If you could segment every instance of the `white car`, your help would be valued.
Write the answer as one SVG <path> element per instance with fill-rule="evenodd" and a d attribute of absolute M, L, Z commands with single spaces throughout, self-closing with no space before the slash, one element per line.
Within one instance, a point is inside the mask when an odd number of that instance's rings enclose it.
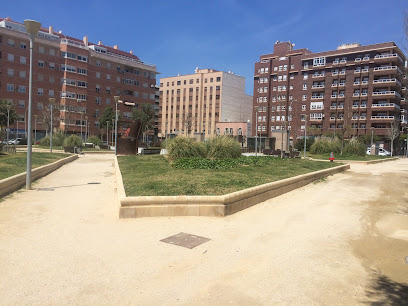
<path fill-rule="evenodd" d="M 16 145 L 19 144 L 22 139 L 23 138 L 18 138 L 10 140 L 9 140 L 8 144 L 12 145 Z"/>
<path fill-rule="evenodd" d="M 382 148 L 379 148 L 378 153 L 379 156 L 390 156 L 391 154 L 390 152 Z M 368 148 L 366 152 L 367 155 L 370 155 L 371 153 L 371 148 Z"/>

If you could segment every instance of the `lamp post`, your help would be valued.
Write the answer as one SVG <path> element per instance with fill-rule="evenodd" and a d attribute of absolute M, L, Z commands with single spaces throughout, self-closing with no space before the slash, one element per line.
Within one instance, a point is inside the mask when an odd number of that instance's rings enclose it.
<path fill-rule="evenodd" d="M 307 137 L 307 118 L 305 114 L 305 128 L 304 143 L 304 158 L 306 158 L 306 143 L 307 139 L 306 141 Z"/>
<path fill-rule="evenodd" d="M 55 102 L 55 98 L 49 98 L 50 106 L 50 153 L 52 153 L 52 146 L 53 130 L 53 106 Z"/>
<path fill-rule="evenodd" d="M 83 141 L 83 134 L 82 130 L 83 122 L 82 117 L 83 119 L 83 112 L 82 111 L 80 112 L 81 116 L 80 119 L 81 117 L 80 127 L 81 137 L 81 141 Z"/>
<path fill-rule="evenodd" d="M 107 140 L 107 144 L 109 148 L 109 121 L 105 122 L 107 123 L 107 135 L 106 133 Z"/>
<path fill-rule="evenodd" d="M 374 155 L 376 153 L 373 153 L 373 129 L 375 128 L 371 127 L 371 142 L 370 155 Z"/>
<path fill-rule="evenodd" d="M 27 139 L 27 120 L 28 116 L 27 111 L 28 113 L 28 106 L 25 111 L 25 115 L 24 119 L 25 118 L 24 122 L 25 136 Z"/>
<path fill-rule="evenodd" d="M 167 127 L 168 123 L 166 120 L 165 127 L 165 139 L 166 143 L 165 145 L 166 147 L 166 151 L 167 149 Z"/>
<path fill-rule="evenodd" d="M 85 129 L 86 127 L 85 136 L 85 143 L 87 143 L 87 140 L 88 136 L 87 136 L 89 131 L 88 126 L 88 116 L 85 116 L 85 126 L 86 124 Z"/>
<path fill-rule="evenodd" d="M 258 114 L 259 106 L 255 106 L 256 118 L 256 132 L 255 136 L 256 134 L 255 141 L 255 156 L 257 156 L 257 145 L 258 129 Z"/>
<path fill-rule="evenodd" d="M 10 110 L 11 106 L 10 103 L 7 107 L 7 115 L 8 113 L 7 118 L 7 139 L 6 137 L 7 141 L 7 145 L 8 145 L 9 139 L 9 124 Z"/>
<path fill-rule="evenodd" d="M 35 137 L 34 144 L 36 144 L 37 138 L 37 131 L 36 127 L 37 119 L 37 115 L 34 115 L 35 119 L 35 134 L 33 135 L 35 135 L 34 139 Z"/>
<path fill-rule="evenodd" d="M 111 136 L 111 143 L 113 147 L 114 141 L 114 129 L 113 129 L 114 127 L 115 119 L 112 119 L 112 123 Z"/>
<path fill-rule="evenodd" d="M 116 105 L 115 122 L 115 155 L 117 155 L 117 141 L 118 133 L 117 129 L 118 115 L 118 104 L 120 97 L 121 96 L 114 96 L 114 98 Z"/>
<path fill-rule="evenodd" d="M 33 57 L 33 47 L 35 38 L 42 24 L 36 21 L 27 19 L 24 22 L 26 30 L 29 35 L 30 43 L 30 59 L 29 82 L 29 95 L 28 118 L 28 129 L 29 131 L 27 141 L 27 156 L 26 187 L 27 191 L 31 189 L 31 180 L 32 158 L 32 140 L 31 142 L 32 134 L 32 124 L 31 120 L 32 110 L 32 91 Z"/>

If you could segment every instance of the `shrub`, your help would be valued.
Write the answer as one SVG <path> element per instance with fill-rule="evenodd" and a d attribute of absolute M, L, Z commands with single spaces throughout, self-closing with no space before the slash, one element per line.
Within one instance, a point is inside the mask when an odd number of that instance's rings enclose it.
<path fill-rule="evenodd" d="M 191 157 L 205 157 L 206 153 L 205 144 L 198 142 L 193 138 L 178 136 L 173 139 L 169 140 L 167 144 L 168 154 L 169 158 L 173 160 L 180 158 Z"/>
<path fill-rule="evenodd" d="M 95 144 L 93 145 L 98 146 L 102 144 L 102 143 L 101 139 L 97 136 L 91 136 L 87 138 L 87 142 L 90 143 Z"/>
<path fill-rule="evenodd" d="M 345 146 L 343 150 L 343 154 L 348 155 L 352 155 L 365 156 L 366 154 L 366 146 L 365 144 L 360 142 L 357 138 L 352 138 Z"/>
<path fill-rule="evenodd" d="M 278 158 L 270 156 L 266 157 L 244 156 L 239 157 L 241 158 L 222 158 L 218 159 L 200 158 L 195 157 L 187 158 L 180 158 L 172 162 L 172 167 L 180 169 L 227 169 L 236 167 L 240 165 L 251 166 L 261 166 L 268 165 L 274 162 L 280 162 L 278 163 L 286 162 Z"/>
<path fill-rule="evenodd" d="M 303 151 L 304 149 L 304 138 L 300 139 L 298 139 L 295 144 L 295 149 L 299 151 Z M 310 148 L 314 142 L 314 138 L 307 138 L 306 143 L 306 151 L 310 151 Z"/>
<path fill-rule="evenodd" d="M 206 143 L 207 149 L 207 157 L 212 158 L 239 158 L 241 155 L 241 146 L 239 142 L 235 139 L 231 137 L 225 136 L 217 136 L 209 139 L 210 140 Z"/>
<path fill-rule="evenodd" d="M 82 141 L 80 137 L 76 135 L 72 135 L 68 137 L 67 137 L 64 142 L 64 146 L 67 147 L 78 147 L 82 146 Z"/>
<path fill-rule="evenodd" d="M 309 151 L 313 154 L 323 154 L 332 152 L 335 153 L 340 153 L 341 149 L 341 144 L 339 139 L 338 138 L 318 137 L 311 146 Z"/>
<path fill-rule="evenodd" d="M 39 141 L 39 142 L 41 146 L 50 146 L 50 137 L 48 136 L 46 136 Z"/>
<path fill-rule="evenodd" d="M 53 146 L 63 146 L 66 136 L 66 135 L 63 131 L 59 130 L 55 130 L 57 131 L 53 131 L 53 139 L 52 137 Z"/>

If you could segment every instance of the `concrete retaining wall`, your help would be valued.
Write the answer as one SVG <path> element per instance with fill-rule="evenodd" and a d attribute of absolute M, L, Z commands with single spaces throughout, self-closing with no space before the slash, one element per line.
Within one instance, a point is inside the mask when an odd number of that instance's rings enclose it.
<path fill-rule="evenodd" d="M 351 165 L 342 165 L 282 180 L 261 185 L 220 196 L 150 196 L 126 197 L 125 191 L 117 159 L 115 157 L 115 168 L 116 172 L 119 206 L 119 218 L 126 218 L 164 216 L 224 216 L 232 214 L 267 200 L 308 184 L 321 178 L 349 169 Z"/>
<path fill-rule="evenodd" d="M 0 198 L 19 189 L 24 186 L 25 186 L 26 182 L 26 172 L 24 172 L 2 180 L 0 180 Z M 31 175 L 32 181 L 42 177 L 54 171 L 63 165 L 72 161 L 78 158 L 78 155 L 72 155 L 67 157 L 46 165 L 33 169 Z"/>
<path fill-rule="evenodd" d="M 350 160 L 336 160 L 333 162 L 338 163 L 357 164 L 372 164 L 385 162 L 398 160 L 400 158 L 398 157 L 392 157 L 388 158 L 378 159 L 366 161 Z M 331 162 L 328 160 L 308 158 L 307 158 L 307 159 L 315 161 L 320 161 Z"/>

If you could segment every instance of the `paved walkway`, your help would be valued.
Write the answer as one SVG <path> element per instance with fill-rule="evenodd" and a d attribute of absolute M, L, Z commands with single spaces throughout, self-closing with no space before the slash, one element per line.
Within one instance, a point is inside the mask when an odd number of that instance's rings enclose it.
<path fill-rule="evenodd" d="M 112 155 L 85 155 L 35 183 L 33 191 L 19 191 L 0 202 L 0 304 L 228 304 L 352 304 L 381 299 L 388 293 L 379 290 L 378 297 L 368 293 L 383 275 L 388 281 L 389 289 L 408 283 L 408 265 L 404 261 L 404 253 L 408 248 L 408 196 L 405 190 L 408 179 L 408 159 L 374 165 L 353 165 L 352 171 L 330 177 L 325 181 L 307 186 L 224 218 L 186 217 L 126 219 L 119 220 L 115 189 L 115 180 Z M 193 249 L 189 249 L 161 242 L 161 239 L 182 232 L 207 237 L 211 240 Z M 381 250 L 372 250 L 373 244 Z"/>

